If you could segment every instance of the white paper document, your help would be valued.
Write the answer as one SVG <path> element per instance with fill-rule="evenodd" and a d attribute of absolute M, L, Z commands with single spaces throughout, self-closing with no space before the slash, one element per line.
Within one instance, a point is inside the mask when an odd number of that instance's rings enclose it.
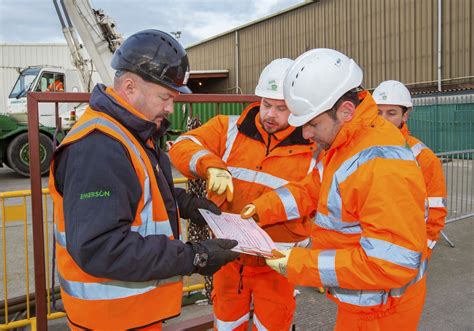
<path fill-rule="evenodd" d="M 272 250 L 277 250 L 276 246 L 268 234 L 261 228 L 260 228 L 252 218 L 248 219 L 242 219 L 239 214 L 223 213 L 221 215 L 217 215 L 204 209 L 198 209 L 204 218 L 212 231 L 217 238 L 228 239 L 232 239 L 238 241 L 238 245 L 232 250 L 239 252 L 252 255 L 267 257 L 273 257 Z"/>

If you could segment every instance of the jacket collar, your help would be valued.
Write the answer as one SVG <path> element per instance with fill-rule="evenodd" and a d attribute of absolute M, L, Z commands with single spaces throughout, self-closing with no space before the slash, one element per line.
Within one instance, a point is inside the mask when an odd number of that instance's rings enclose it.
<path fill-rule="evenodd" d="M 409 135 L 410 137 L 410 132 L 406 123 L 404 123 L 401 128 L 400 130 L 404 137 L 407 138 Z"/>
<path fill-rule="evenodd" d="M 264 129 L 261 123 L 259 114 L 260 102 L 256 102 L 248 106 L 241 115 L 237 123 L 239 132 L 255 140 L 265 143 L 268 141 L 269 135 Z M 308 140 L 304 139 L 302 135 L 302 128 L 297 128 L 290 126 L 289 127 L 273 134 L 271 134 L 272 138 L 277 142 L 275 146 L 304 145 L 311 145 L 312 143 Z"/>
<path fill-rule="evenodd" d="M 171 124 L 167 119 L 163 121 L 160 129 L 157 129 L 156 124 L 148 120 L 138 111 L 116 93 L 113 89 L 102 84 L 97 84 L 93 89 L 90 100 L 90 107 L 96 111 L 102 112 L 112 117 L 124 126 L 133 134 L 145 143 L 151 138 L 157 139 L 163 135 Z"/>
<path fill-rule="evenodd" d="M 353 119 L 343 125 L 336 137 L 329 150 L 335 149 L 350 143 L 351 139 L 369 127 L 374 123 L 378 116 L 378 112 L 376 104 L 374 100 L 370 94 L 366 91 L 359 92 L 359 98 L 361 102 L 355 110 Z"/>

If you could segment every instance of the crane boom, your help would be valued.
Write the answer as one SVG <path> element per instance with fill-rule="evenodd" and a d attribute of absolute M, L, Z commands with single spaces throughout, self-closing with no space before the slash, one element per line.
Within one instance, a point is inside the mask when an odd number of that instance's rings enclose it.
<path fill-rule="evenodd" d="M 107 85 L 111 85 L 113 81 L 114 70 L 110 66 L 111 60 L 114 52 L 120 45 L 122 41 L 121 35 L 115 31 L 115 24 L 112 18 L 104 14 L 102 10 L 94 10 L 88 0 L 61 0 L 61 5 L 66 23 L 64 20 L 56 0 L 54 0 L 55 7 L 62 25 L 64 34 L 73 58 L 73 62 L 75 66 L 81 74 L 86 89 L 90 91 L 91 83 L 92 64 L 96 69 L 98 74 L 103 83 Z M 84 47 L 90 57 L 89 61 L 85 55 Z M 79 37 L 83 44 L 79 43 Z"/>

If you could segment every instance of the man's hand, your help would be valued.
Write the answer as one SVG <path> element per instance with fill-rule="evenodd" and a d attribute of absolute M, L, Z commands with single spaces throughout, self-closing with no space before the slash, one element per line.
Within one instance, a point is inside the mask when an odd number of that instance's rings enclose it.
<path fill-rule="evenodd" d="M 233 190 L 232 176 L 227 170 L 218 168 L 211 168 L 213 167 L 207 169 L 207 179 L 208 183 L 207 188 L 208 190 L 220 195 L 226 192 L 226 198 L 228 202 L 231 202 L 233 198 Z"/>
<path fill-rule="evenodd" d="M 181 193 L 178 199 L 178 205 L 180 212 L 182 218 L 189 219 L 193 223 L 199 226 L 203 226 L 207 224 L 205 220 L 201 214 L 198 209 L 205 209 L 215 214 L 220 215 L 221 211 L 213 202 L 205 198 L 199 198 L 193 194 L 189 193 Z"/>
<path fill-rule="evenodd" d="M 205 276 L 210 276 L 219 270 L 222 266 L 235 259 L 239 256 L 239 253 L 231 251 L 232 248 L 236 246 L 238 242 L 234 240 L 224 239 L 211 239 L 201 242 L 187 242 L 193 249 L 195 254 L 193 264 L 196 268 L 196 272 Z"/>
<path fill-rule="evenodd" d="M 281 252 L 280 253 L 285 256 L 281 257 L 271 258 L 266 258 L 266 261 L 267 265 L 277 272 L 283 275 L 284 276 L 286 276 L 287 272 L 287 266 L 289 257 L 291 253 L 291 249 Z"/>
<path fill-rule="evenodd" d="M 240 214 L 241 218 L 246 219 L 253 217 L 258 224 L 259 220 L 256 206 L 253 204 L 249 204 L 245 206 L 244 207 Z"/>

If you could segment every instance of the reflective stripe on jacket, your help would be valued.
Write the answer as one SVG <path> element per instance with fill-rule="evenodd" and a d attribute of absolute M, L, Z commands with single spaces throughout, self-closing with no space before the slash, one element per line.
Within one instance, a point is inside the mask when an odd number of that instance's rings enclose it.
<path fill-rule="evenodd" d="M 92 276 L 80 268 L 68 252 L 63 206 L 63 197 L 55 187 L 55 159 L 53 158 L 49 185 L 55 208 L 55 222 L 54 227 L 61 293 L 65 308 L 70 320 L 76 324 L 92 329 L 126 329 L 140 327 L 179 314 L 181 306 L 182 284 L 180 277 L 140 282 L 120 281 Z M 105 114 L 88 108 L 84 114 L 62 142 L 58 150 L 76 142 L 95 131 L 99 131 L 115 139 L 122 144 L 128 154 L 142 189 L 142 193 L 134 220 L 129 229 L 143 237 L 151 235 L 165 235 L 173 240 L 173 233 L 163 199 L 154 176 L 152 164 L 142 146 L 132 134 L 115 119 Z M 100 192 L 91 192 L 100 196 Z"/>
<path fill-rule="evenodd" d="M 260 122 L 259 107 L 260 103 L 253 103 L 246 108 L 241 116 L 226 116 L 218 115 L 202 126 L 186 133 L 177 139 L 170 151 L 170 156 L 175 167 L 188 178 L 206 178 L 206 172 L 209 167 L 226 169 L 232 174 L 234 187 L 234 200 L 229 204 L 223 197 L 210 193 L 209 197 L 220 206 L 224 212 L 239 213 L 246 204 L 266 192 L 280 188 L 291 181 L 300 180 L 314 169 L 317 155 L 316 146 L 303 138 L 301 128 L 290 127 L 270 135 L 265 132 Z M 289 208 L 286 214 L 277 220 L 270 221 L 264 218 L 260 218 L 260 224 L 270 235 L 274 241 L 287 243 L 300 241 L 306 239 L 310 233 L 311 222 L 308 217 L 301 217 L 296 209 Z"/>
<path fill-rule="evenodd" d="M 293 249 L 287 267 L 288 279 L 295 284 L 328 288 L 330 297 L 346 308 L 357 312 L 383 311 L 403 301 L 406 287 L 424 277 L 426 268 L 426 234 L 424 217 L 426 192 L 421 172 L 410 149 L 406 145 L 405 140 L 397 128 L 377 116 L 377 108 L 370 94 L 363 92 L 361 104 L 357 107 L 353 119 L 343 125 L 335 140 L 318 164 L 315 171 L 300 182 L 287 184 L 284 188 L 286 195 L 284 200 L 278 192 L 271 192 L 252 202 L 257 206 L 259 217 L 272 219 L 282 217 L 288 200 L 299 214 L 306 215 L 316 211 L 313 250 Z"/>
<path fill-rule="evenodd" d="M 428 198 L 428 207 L 427 232 L 428 247 L 431 249 L 435 246 L 436 242 L 439 238 L 441 230 L 445 227 L 445 220 L 447 213 L 447 198 L 445 177 L 443 171 L 442 164 L 432 150 L 419 140 L 411 135 L 406 124 L 400 129 L 406 139 L 408 144 L 417 160 L 422 170 L 426 187 Z"/>

